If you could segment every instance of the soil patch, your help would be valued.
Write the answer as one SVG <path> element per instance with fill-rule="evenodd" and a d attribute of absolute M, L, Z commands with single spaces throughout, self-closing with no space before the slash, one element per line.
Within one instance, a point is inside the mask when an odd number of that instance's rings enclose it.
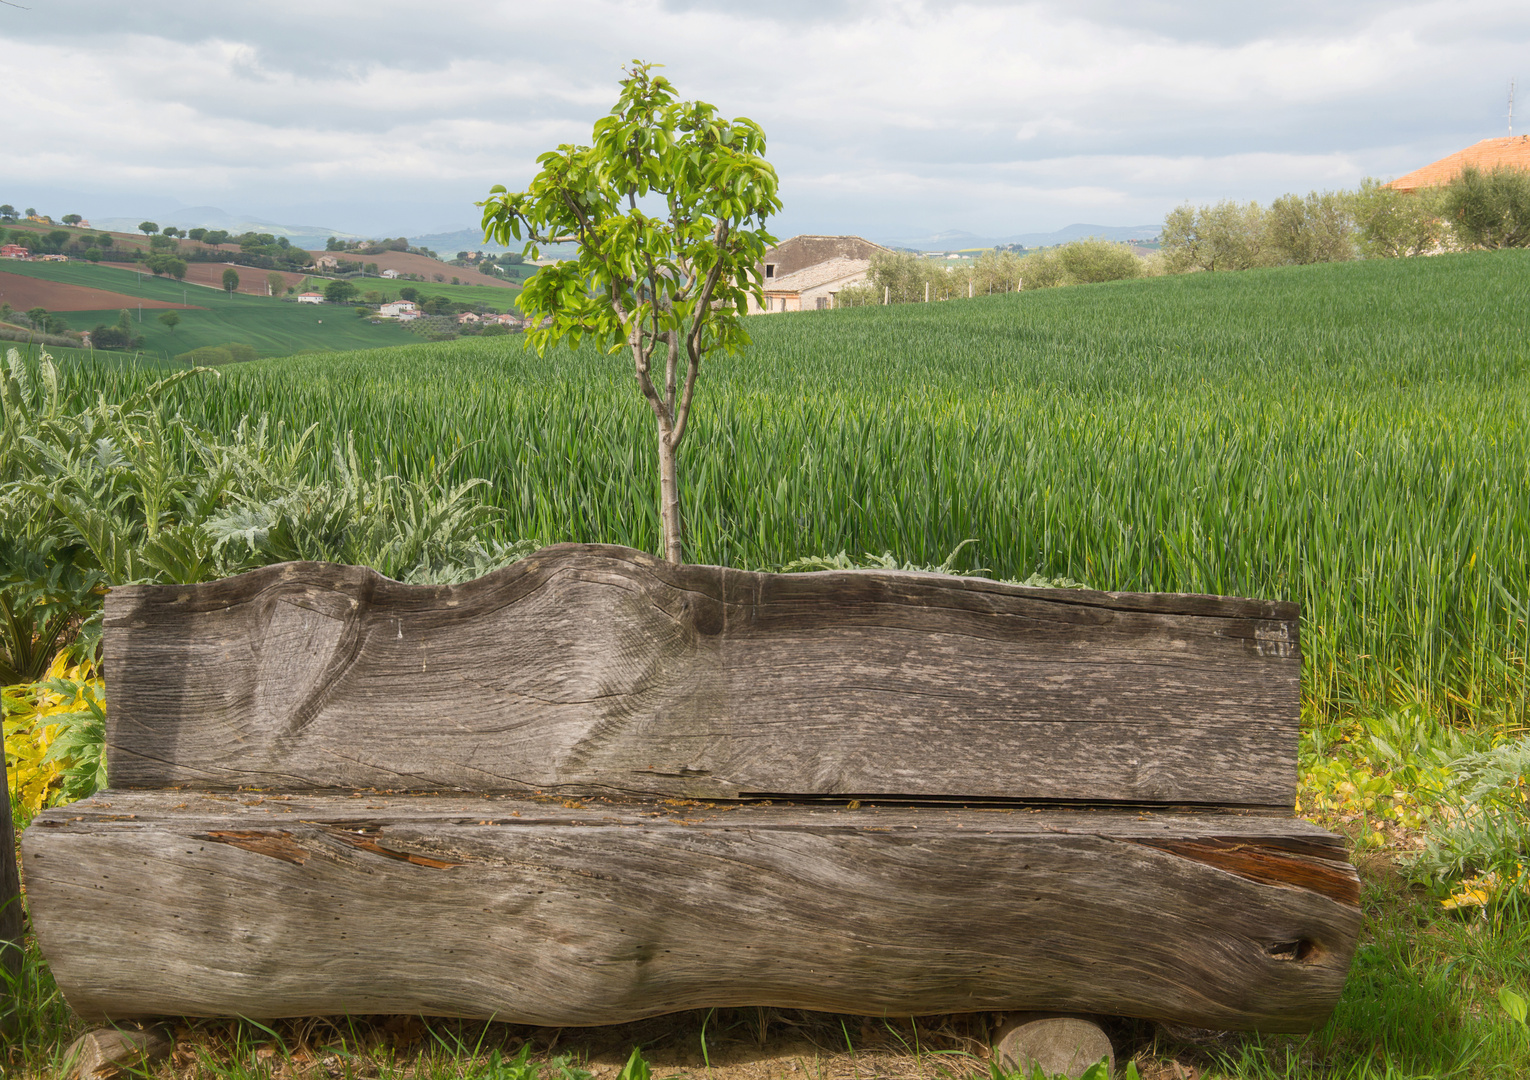
<path fill-rule="evenodd" d="M 141 307 L 147 309 L 192 309 L 195 305 L 147 299 L 111 291 L 0 271 L 0 302 L 9 303 L 13 309 L 24 311 L 40 306 L 51 312 L 91 311 Z"/>
<path fill-rule="evenodd" d="M 273 1067 L 273 1080 L 338 1080 L 347 1075 L 416 1078 L 486 1073 L 490 1052 L 510 1057 L 529 1044 L 531 1059 L 550 1064 L 560 1059 L 592 1080 L 616 1080 L 634 1046 L 640 1047 L 656 1078 L 695 1080 L 989 1080 L 989 1035 L 999 1016 L 991 1014 L 874 1018 L 769 1008 L 723 1009 L 672 1014 L 630 1024 L 580 1029 L 554 1029 L 417 1017 L 315 1018 L 277 1021 L 267 1030 L 277 1041 L 227 1020 L 184 1020 L 171 1023 L 176 1042 L 175 1061 L 157 1072 L 154 1080 L 221 1080 L 219 1074 L 198 1067 L 198 1063 L 247 1061 Z M 1123 1061 L 1146 1047 L 1151 1027 L 1124 1022 L 1111 1032 Z M 557 1080 L 560 1071 L 544 1067 L 542 1077 Z"/>
<path fill-rule="evenodd" d="M 187 264 L 187 270 L 184 280 L 186 284 L 222 289 L 222 275 L 225 270 L 234 269 L 241 280 L 236 290 L 240 294 L 265 297 L 269 295 L 267 278 L 274 271 L 228 263 L 193 262 Z M 298 287 L 306 275 L 277 271 L 289 287 Z M 99 265 L 146 273 L 141 264 L 127 263 L 103 263 Z M 170 278 L 160 278 L 165 281 L 174 281 Z"/>
<path fill-rule="evenodd" d="M 434 284 L 449 283 L 456 276 L 463 285 L 479 285 L 509 289 L 519 287 L 502 279 L 482 273 L 478 270 L 449 265 L 426 256 L 404 252 L 387 252 L 374 255 L 365 255 L 354 252 L 319 252 L 312 253 L 316 259 L 328 255 L 344 260 L 366 264 L 375 263 L 380 270 L 394 270 L 402 274 L 420 274 L 426 281 L 417 284 Z M 412 284 L 404 281 L 392 282 L 387 280 L 384 284 Z M 444 279 L 444 283 L 435 281 L 438 274 Z M 376 287 L 368 280 L 367 287 Z"/>

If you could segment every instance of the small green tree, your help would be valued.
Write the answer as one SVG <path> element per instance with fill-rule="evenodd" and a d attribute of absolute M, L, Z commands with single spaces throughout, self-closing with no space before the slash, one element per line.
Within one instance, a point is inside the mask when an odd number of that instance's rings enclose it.
<path fill-rule="evenodd" d="M 83 220 L 82 215 L 76 214 L 65 214 L 61 220 L 65 225 L 77 225 Z"/>
<path fill-rule="evenodd" d="M 1426 188 L 1406 193 L 1387 186 L 1374 178 L 1366 178 L 1359 189 L 1350 195 L 1350 205 L 1357 227 L 1360 252 L 1367 257 L 1398 257 L 1419 255 L 1434 249 L 1445 239 L 1446 228 L 1441 216 L 1439 189 Z"/>
<path fill-rule="evenodd" d="M 284 294 L 287 288 L 285 277 L 281 274 L 273 271 L 267 275 L 268 295 L 274 297 L 279 296 Z"/>
<path fill-rule="evenodd" d="M 1340 193 L 1314 191 L 1304 198 L 1290 193 L 1274 200 L 1265 215 L 1266 243 L 1273 259 L 1301 265 L 1350 260 L 1355 254 L 1355 224 L 1352 213 L 1352 198 Z"/>
<path fill-rule="evenodd" d="M 342 304 L 352 299 L 356 294 L 358 290 L 351 282 L 344 280 L 332 280 L 325 286 L 324 293 L 326 301 L 331 303 Z"/>
<path fill-rule="evenodd" d="M 1238 270 L 1267 265 L 1272 261 L 1265 238 L 1265 213 L 1256 201 L 1244 204 L 1225 200 L 1211 207 L 1180 206 L 1167 215 L 1160 239 L 1165 262 L 1172 272 Z"/>
<path fill-rule="evenodd" d="M 146 236 L 156 234 L 159 230 L 159 226 L 155 223 L 151 221 L 143 221 L 138 227 L 139 231 L 143 232 Z"/>
<path fill-rule="evenodd" d="M 181 320 L 179 315 L 173 310 L 163 311 L 157 318 L 159 322 L 173 333 L 176 327 Z"/>
<path fill-rule="evenodd" d="M 1058 249 L 1057 257 L 1063 269 L 1071 280 L 1078 283 L 1096 283 L 1140 277 L 1143 271 L 1142 260 L 1126 245 L 1097 238 L 1085 238 L 1067 243 Z"/>
<path fill-rule="evenodd" d="M 103 258 L 103 253 L 101 249 L 91 245 L 84 253 L 85 258 L 93 263 L 99 262 Z"/>
<path fill-rule="evenodd" d="M 236 270 L 232 268 L 226 268 L 222 274 L 222 285 L 226 293 L 231 297 L 238 288 L 240 283 L 240 277 Z"/>
<path fill-rule="evenodd" d="M 710 103 L 679 101 L 672 85 L 645 63 L 633 61 L 612 112 L 595 124 L 591 146 L 564 145 L 538 158 L 541 169 L 526 191 L 511 193 L 496 185 L 484 204 L 485 241 L 524 241 L 524 253 L 536 259 L 539 246 L 571 237 L 579 244 L 577 257 L 545 269 L 530 280 L 518 302 L 533 324 L 527 340 L 541 353 L 556 342 L 590 339 L 609 352 L 630 349 L 636 381 L 657 422 L 662 556 L 672 563 L 684 559 L 677 451 L 686 433 L 702 359 L 716 350 L 736 351 L 750 341 L 743 324 L 749 296 L 763 296 L 758 266 L 773 238 L 763 227 L 765 219 L 780 208 L 775 171 L 765 159 L 765 136 L 759 125 L 745 118 L 725 120 Z M 651 214 L 639 202 L 662 208 Z M 653 370 L 656 354 L 663 376 Z"/>
<path fill-rule="evenodd" d="M 0 204 L 0 220 L 10 221 L 14 221 L 17 216 L 17 212 L 14 206 L 7 204 Z"/>
<path fill-rule="evenodd" d="M 1458 237 L 1467 244 L 1490 249 L 1530 246 L 1530 171 L 1508 166 L 1500 166 L 1487 172 L 1468 166 L 1446 187 L 1443 196 L 1443 208 Z"/>

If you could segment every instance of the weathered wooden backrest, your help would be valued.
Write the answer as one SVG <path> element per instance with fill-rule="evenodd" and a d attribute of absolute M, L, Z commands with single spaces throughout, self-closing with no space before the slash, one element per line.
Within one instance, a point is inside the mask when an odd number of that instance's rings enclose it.
<path fill-rule="evenodd" d="M 1294 800 L 1299 693 L 1298 613 L 1295 604 L 1204 596 L 1042 590 L 927 574 L 864 571 L 777 575 L 664 563 L 628 548 L 560 544 L 480 580 L 454 587 L 403 586 L 366 569 L 307 563 L 278 565 L 207 585 L 117 588 L 106 600 L 106 673 L 112 695 L 107 743 L 114 788 L 263 788 L 623 794 L 719 799 L 850 797 L 1243 806 L 1290 811 Z"/>

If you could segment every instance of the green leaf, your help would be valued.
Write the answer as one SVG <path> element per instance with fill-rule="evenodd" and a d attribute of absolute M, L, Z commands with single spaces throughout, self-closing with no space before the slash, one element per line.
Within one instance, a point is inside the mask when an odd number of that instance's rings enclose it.
<path fill-rule="evenodd" d="M 1530 1021 L 1527 1021 L 1527 1012 L 1530 1012 L 1530 1004 L 1527 999 L 1508 987 L 1504 987 L 1499 992 L 1498 996 L 1502 1007 L 1511 1019 L 1523 1026 L 1530 1027 Z"/>

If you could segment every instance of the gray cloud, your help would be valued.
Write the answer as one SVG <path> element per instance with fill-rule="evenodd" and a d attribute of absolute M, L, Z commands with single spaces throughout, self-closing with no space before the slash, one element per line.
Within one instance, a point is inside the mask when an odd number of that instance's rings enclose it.
<path fill-rule="evenodd" d="M 1530 40 L 1530 12 L 1501 2 L 1239 5 L 1081 0 L 1024 4 L 906 0 L 783 0 L 758 10 L 716 0 L 572 0 L 556 5 L 473 0 L 238 4 L 32 0 L 30 11 L 0 7 L 0 95 L 7 103 L 8 160 L 0 175 L 0 201 L 103 216 L 194 205 L 361 232 L 423 232 L 475 222 L 473 203 L 492 183 L 523 184 L 539 151 L 583 137 L 614 99 L 621 64 L 635 56 L 665 61 L 678 89 L 765 125 L 787 204 L 778 232 L 822 229 L 892 236 L 957 227 L 990 235 L 1049 228 L 1079 220 L 1118 225 L 1153 221 L 1182 200 L 1270 198 L 1284 191 L 1352 185 L 1365 175 L 1393 176 L 1503 129 L 1504 87 Z"/>

